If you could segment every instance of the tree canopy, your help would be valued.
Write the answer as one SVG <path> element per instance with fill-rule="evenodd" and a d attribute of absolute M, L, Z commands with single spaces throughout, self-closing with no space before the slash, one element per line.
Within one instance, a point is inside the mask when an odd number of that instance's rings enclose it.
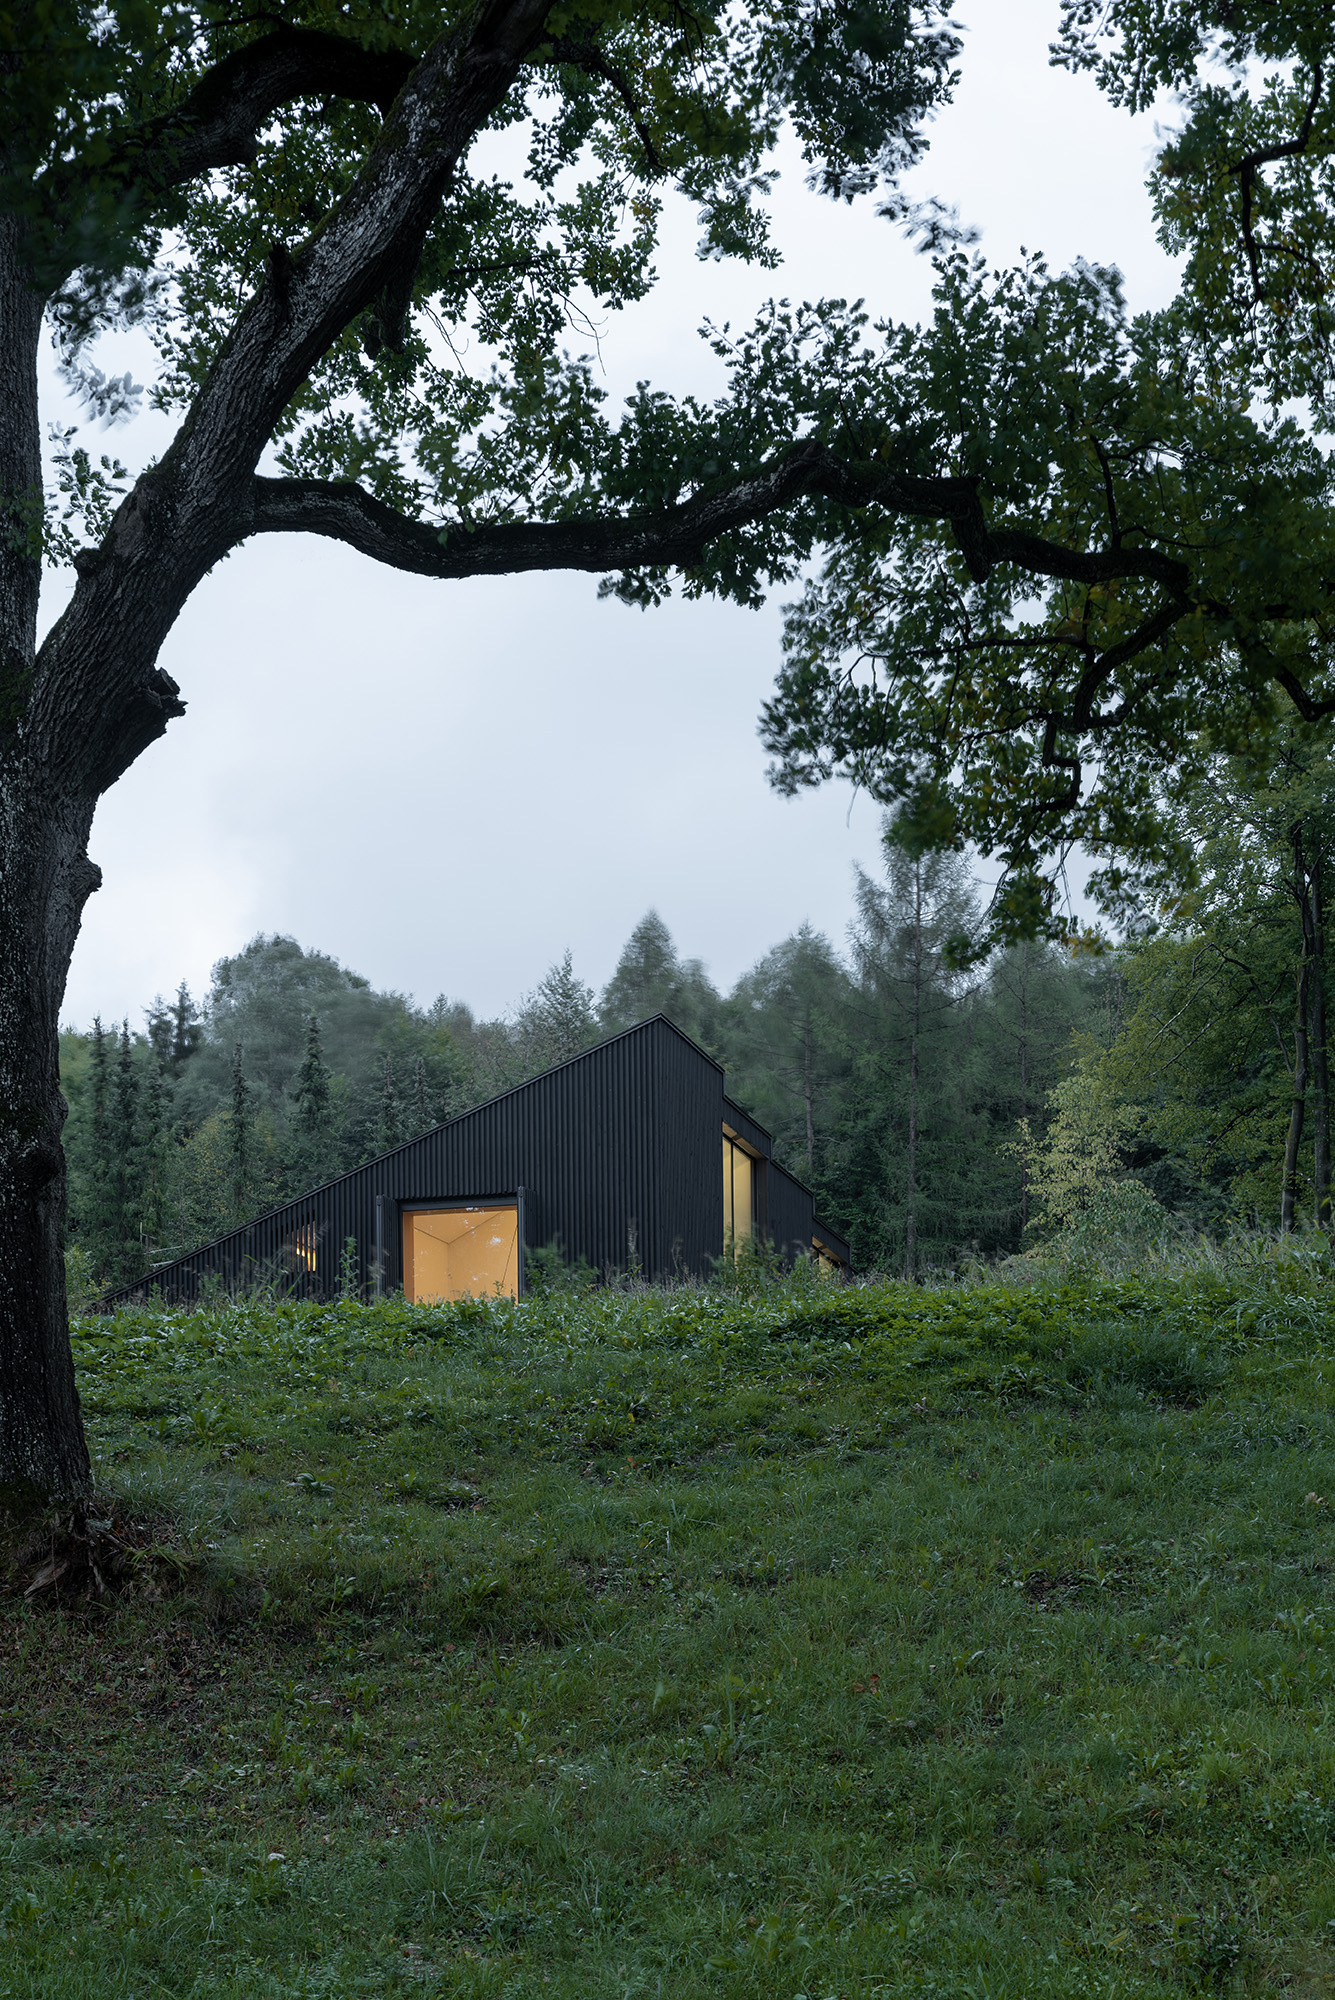
<path fill-rule="evenodd" d="M 644 606 L 676 587 L 747 603 L 796 585 L 786 664 L 762 725 L 781 788 L 848 776 L 884 803 L 911 867 L 972 842 L 1002 862 L 992 916 L 951 952 L 1062 927 L 1054 888 L 1072 840 L 1100 857 L 1094 887 L 1108 908 L 1177 889 L 1195 865 L 1178 807 L 1219 754 L 1252 756 L 1335 712 L 1330 663 L 1330 119 L 1331 18 L 1314 0 L 1066 0 L 1056 57 L 1133 110 L 1175 91 L 1182 109 L 1154 170 L 1159 229 L 1184 262 L 1181 296 L 1163 313 L 1130 316 L 1117 274 L 1095 262 L 989 271 L 939 204 L 910 202 L 904 181 L 955 81 L 963 43 L 939 0 L 761 0 L 745 8 L 648 0 L 265 0 L 20 0 L 0 12 L 0 487 L 0 1059 L 0 1477 L 71 1490 L 87 1483 L 59 1273 L 64 1194 L 56 1022 L 81 911 L 99 878 L 86 850 L 96 800 L 183 709 L 158 661 L 161 644 L 202 576 L 254 535 L 312 532 L 434 579 L 571 567 Z M 834 199 L 870 198 L 938 258 L 936 313 L 924 328 L 874 321 L 856 299 L 769 304 L 750 328 L 712 330 L 727 386 L 709 401 L 645 384 L 616 412 L 567 337 L 582 311 L 616 312 L 655 282 L 659 219 L 669 189 L 695 205 L 701 255 L 775 262 L 767 218 L 775 145 L 792 134 L 814 189 Z M 98 367 L 98 335 L 130 324 L 147 330 L 161 359 L 147 396 L 178 423 L 170 446 L 136 479 L 64 436 L 53 508 L 44 506 L 37 360 L 48 327 L 70 386 L 104 416 L 134 406 L 135 384 Z M 42 552 L 74 564 L 71 601 L 38 641 Z M 401 1085 L 383 1065 L 379 1126 L 401 1126 Z M 252 1113 L 239 1061 L 234 1139 Z"/>
<path fill-rule="evenodd" d="M 93 407 L 114 412 L 133 392 L 87 359 L 99 331 L 138 320 L 159 345 L 152 401 L 183 418 L 175 444 L 120 505 L 113 472 L 69 451 L 53 545 L 79 562 L 76 627 L 145 523 L 201 507 L 194 535 L 159 538 L 144 556 L 140 674 L 202 569 L 249 535 L 298 529 L 336 537 L 384 561 L 439 578 L 555 565 L 596 569 L 622 597 L 649 604 L 674 585 L 749 601 L 805 576 L 763 733 L 787 790 L 845 775 L 895 809 L 910 841 L 998 854 L 1005 870 L 994 930 L 1023 933 L 1052 922 L 1054 876 L 1073 840 L 1104 859 L 1093 888 L 1115 910 L 1128 889 L 1189 867 L 1159 785 L 1298 713 L 1314 720 L 1335 705 L 1326 653 L 1330 475 L 1317 439 L 1329 405 L 1327 87 L 1330 23 L 1316 6 L 1067 1 L 1054 57 L 1133 110 L 1176 91 L 1183 112 L 1154 169 L 1160 232 L 1185 259 L 1181 296 L 1168 311 L 1131 318 L 1111 268 L 987 270 L 938 206 L 909 203 L 901 185 L 957 75 L 962 40 L 935 0 L 721 7 L 348 5 L 292 0 L 252 17 L 221 7 L 128 0 L 108 8 L 31 5 L 9 14 L 7 199 L 43 285 L 67 377 Z M 776 138 L 794 132 L 813 187 L 843 199 L 867 193 L 938 252 L 937 311 L 927 327 L 872 322 L 855 301 L 770 305 L 750 329 L 713 332 L 729 385 L 711 404 L 645 384 L 614 414 L 588 361 L 565 351 L 578 297 L 614 312 L 650 288 L 665 192 L 697 205 L 701 254 L 774 262 L 766 208 Z M 524 171 L 509 182 L 473 158 L 481 139 L 504 133 Z M 155 728 L 174 710 L 175 690 L 155 684 Z M 104 539 L 76 547 L 80 519 Z M 1306 397 L 1311 424 L 1282 408 Z"/>

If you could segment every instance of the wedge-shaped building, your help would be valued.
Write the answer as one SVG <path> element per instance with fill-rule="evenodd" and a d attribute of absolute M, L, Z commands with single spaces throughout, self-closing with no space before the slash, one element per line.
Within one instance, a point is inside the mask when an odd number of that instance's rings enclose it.
<path fill-rule="evenodd" d="M 582 1260 L 606 1277 L 635 1274 L 651 1281 L 706 1275 L 729 1249 L 745 1242 L 768 1245 L 786 1261 L 815 1256 L 835 1272 L 849 1268 L 848 1245 L 816 1219 L 812 1193 L 776 1163 L 770 1135 L 725 1095 L 723 1068 L 661 1015 L 614 1037 L 107 1296 L 109 1306 L 152 1292 L 184 1304 L 216 1285 L 230 1291 L 278 1279 L 302 1296 L 331 1297 L 350 1282 L 369 1295 L 401 1289 L 412 1300 L 524 1293 L 526 1251 L 555 1242 L 570 1261 Z"/>

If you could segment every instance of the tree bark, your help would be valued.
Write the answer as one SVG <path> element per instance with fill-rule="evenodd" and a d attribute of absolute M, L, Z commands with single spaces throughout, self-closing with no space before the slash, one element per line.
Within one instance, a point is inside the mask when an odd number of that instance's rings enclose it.
<path fill-rule="evenodd" d="M 916 862 L 914 871 L 915 899 L 913 951 L 912 1005 L 910 1047 L 908 1127 L 908 1140 L 906 1164 L 905 1275 L 910 1282 L 916 1277 L 917 1209 L 918 1099 L 923 943 L 923 895 L 921 862 Z"/>
<path fill-rule="evenodd" d="M 35 1495 L 70 1494 L 88 1490 L 90 1475 L 68 1334 L 64 1264 L 66 1173 L 60 1138 L 66 1109 L 59 1087 L 58 1019 L 81 910 L 99 876 L 85 855 L 92 803 L 52 800 L 33 779 L 19 751 L 0 766 L 0 1172 L 0 1488 Z"/>
<path fill-rule="evenodd" d="M 1313 1089 L 1314 1185 L 1314 1218 L 1317 1228 L 1329 1232 L 1331 1222 L 1330 1087 L 1325 985 L 1324 880 L 1323 850 L 1318 834 L 1314 853 L 1309 862 L 1309 896 L 1311 963 L 1311 1061 Z"/>
<path fill-rule="evenodd" d="M 1019 1069 L 1020 1073 L 1021 1124 L 1027 1134 L 1029 1110 L 1029 1018 L 1028 1009 L 1030 962 L 1030 946 L 1026 942 L 1021 948 Z M 1021 1241 L 1027 1231 L 1029 1216 L 1029 1147 L 1027 1141 L 1020 1154 L 1021 1189 L 1020 1195 Z"/>
<path fill-rule="evenodd" d="M 32 684 L 40 581 L 42 480 L 37 395 L 37 350 L 43 306 L 26 277 L 19 224 L 0 218 L 0 505 L 6 518 L 0 525 L 0 1490 L 46 1494 L 86 1491 L 91 1478 L 69 1345 L 64 1273 L 65 1167 L 60 1137 L 66 1109 L 59 1087 L 58 1019 L 83 902 L 99 880 L 85 853 L 94 800 L 54 785 L 47 761 L 26 727 L 25 709 Z"/>
<path fill-rule="evenodd" d="M 1290 1233 L 1295 1225 L 1297 1207 L 1298 1165 L 1305 1120 L 1306 1098 L 1309 1076 L 1309 1041 L 1308 1022 L 1311 964 L 1306 885 L 1301 824 L 1292 829 L 1291 839 L 1295 861 L 1294 886 L 1303 922 L 1302 951 L 1296 982 L 1294 1020 L 1294 1055 L 1292 1103 L 1284 1156 L 1280 1224 L 1282 1233 Z"/>

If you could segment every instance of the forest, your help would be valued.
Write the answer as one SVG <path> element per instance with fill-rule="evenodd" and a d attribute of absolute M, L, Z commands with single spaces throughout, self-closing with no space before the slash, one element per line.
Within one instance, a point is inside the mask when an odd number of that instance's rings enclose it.
<path fill-rule="evenodd" d="M 726 1065 L 729 1091 L 774 1132 L 782 1161 L 817 1191 L 824 1215 L 849 1234 L 857 1267 L 919 1279 L 1005 1258 L 1094 1224 L 1144 1238 L 1329 1224 L 1329 1077 L 1324 976 L 1326 881 L 1333 777 L 1324 736 L 1289 735 L 1277 761 L 1218 756 L 1173 812 L 1185 866 L 1174 892 L 1137 911 L 1119 939 L 1074 928 L 1068 943 L 1036 940 L 989 949 L 986 901 L 965 853 L 913 852 L 886 820 L 878 874 L 856 872 L 853 917 L 839 945 L 805 925 L 771 949 L 725 994 L 651 909 L 635 927 L 601 996 L 582 981 L 568 953 L 505 1018 L 485 1019 L 444 994 L 423 1008 L 285 936 L 260 936 L 215 966 L 207 995 L 154 999 L 142 1018 L 62 1033 L 74 1251 L 83 1283 L 119 1284 L 650 1015 L 662 1011 Z"/>

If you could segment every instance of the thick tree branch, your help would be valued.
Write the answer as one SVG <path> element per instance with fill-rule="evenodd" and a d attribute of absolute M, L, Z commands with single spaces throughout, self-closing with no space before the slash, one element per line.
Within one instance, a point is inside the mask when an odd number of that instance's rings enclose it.
<path fill-rule="evenodd" d="M 118 754 L 127 709 L 139 709 L 152 682 L 156 655 L 184 602 L 205 572 L 244 537 L 255 467 L 286 406 L 322 355 L 416 254 L 463 152 L 507 94 L 541 35 L 553 0 L 484 0 L 459 28 L 440 38 L 415 64 L 356 180 L 314 234 L 273 270 L 241 313 L 172 446 L 127 496 L 101 546 L 82 567 L 74 597 L 40 651 L 27 725 L 55 775 L 100 792 L 127 766 Z M 72 682 L 79 682 L 84 704 L 71 710 Z M 71 711 L 82 715 L 78 732 L 65 726 Z"/>
<path fill-rule="evenodd" d="M 661 172 L 662 160 L 645 123 L 630 82 L 620 67 L 610 61 L 603 50 L 594 42 L 557 39 L 552 44 L 553 60 L 576 67 L 586 74 L 606 82 L 618 97 L 631 120 L 644 152 L 648 167 L 653 173 Z"/>
<path fill-rule="evenodd" d="M 243 533 L 312 532 L 335 538 L 392 567 L 442 579 L 557 569 L 602 571 L 644 567 L 691 567 L 717 537 L 771 514 L 811 490 L 811 459 L 825 448 L 798 447 L 716 494 L 652 512 L 586 517 L 562 521 L 515 521 L 444 531 L 401 514 L 354 484 L 258 478 L 253 483 L 252 513 Z"/>
<path fill-rule="evenodd" d="M 1254 233 L 1253 206 L 1256 176 L 1260 167 L 1303 154 L 1309 144 L 1315 116 L 1323 94 L 1325 80 L 1323 66 L 1317 62 L 1313 68 L 1312 88 L 1299 131 L 1295 138 L 1268 148 L 1257 149 L 1236 162 L 1229 171 L 1239 176 L 1241 207 L 1241 229 L 1251 277 L 1254 300 L 1259 304 L 1263 297 L 1259 250 Z"/>
<path fill-rule="evenodd" d="M 98 181 L 122 187 L 147 209 L 172 189 L 222 167 L 243 164 L 254 158 L 260 135 L 279 108 L 297 98 L 329 95 L 373 104 L 387 114 L 418 60 L 403 52 L 369 50 L 349 39 L 324 32 L 283 27 L 232 53 L 206 72 L 177 107 L 118 138 L 109 161 L 98 168 Z M 77 160 L 51 169 L 38 184 L 38 197 L 51 213 L 78 215 L 81 204 L 75 198 L 85 169 Z"/>
<path fill-rule="evenodd" d="M 1174 599 L 1185 600 L 1190 575 L 1183 564 L 1152 549 L 1074 550 L 1020 530 L 988 530 L 975 480 L 908 476 L 884 468 L 849 467 L 818 439 L 792 447 L 712 493 L 651 513 L 591 516 L 562 521 L 517 521 L 444 532 L 400 513 L 353 484 L 256 478 L 238 539 L 259 532 L 314 532 L 344 541 L 390 566 L 442 578 L 560 568 L 595 570 L 695 565 L 713 540 L 806 498 L 824 498 L 853 509 L 873 506 L 914 517 L 950 521 L 974 577 L 982 581 L 999 562 L 1014 563 L 1036 575 L 1095 583 L 1138 574 L 1162 578 Z"/>

